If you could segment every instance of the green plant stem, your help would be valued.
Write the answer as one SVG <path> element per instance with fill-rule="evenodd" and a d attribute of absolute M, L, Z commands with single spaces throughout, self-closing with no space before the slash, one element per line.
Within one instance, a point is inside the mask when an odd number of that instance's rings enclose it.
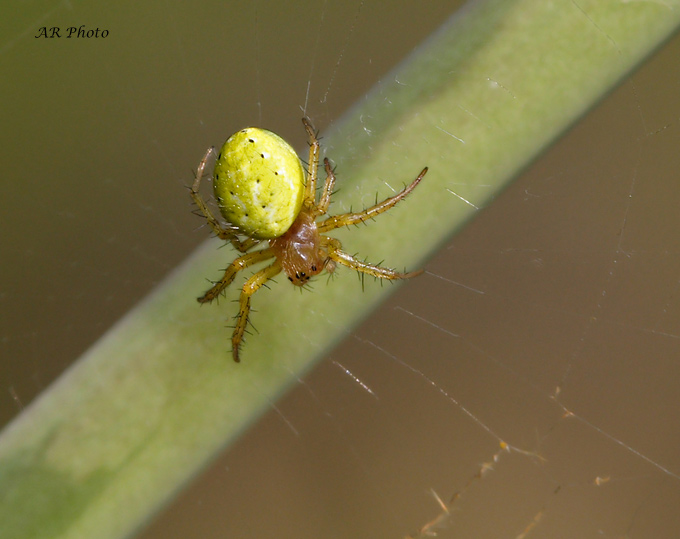
<path fill-rule="evenodd" d="M 364 292 L 347 270 L 329 284 L 319 278 L 312 293 L 300 293 L 281 279 L 279 284 L 254 296 L 258 332 L 244 346 L 241 365 L 232 363 L 224 320 L 234 312 L 235 285 L 222 305 L 199 306 L 194 299 L 206 288 L 206 277 L 215 279 L 234 253 L 210 240 L 105 336 L 0 435 L 0 537 L 121 537 L 136 529 L 221 449 L 231 442 L 304 372 L 384 298 L 390 290 L 367 280 Z M 377 188 L 381 197 L 391 193 L 379 179 L 398 189 L 427 165 L 431 169 L 423 182 L 404 203 L 360 230 L 338 233 L 350 252 L 357 252 L 375 262 L 384 258 L 393 267 L 415 269 L 429 254 L 498 193 L 503 186 L 673 31 L 680 17 L 677 4 L 605 0 L 555 1 L 536 0 L 472 2 L 367 96 L 322 142 L 337 167 L 343 189 L 332 205 L 334 213 L 372 203 Z"/>

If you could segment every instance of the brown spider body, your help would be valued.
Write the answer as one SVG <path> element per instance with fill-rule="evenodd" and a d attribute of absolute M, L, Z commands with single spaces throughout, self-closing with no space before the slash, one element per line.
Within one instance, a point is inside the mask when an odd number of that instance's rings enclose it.
<path fill-rule="evenodd" d="M 277 238 L 268 241 L 279 263 L 291 282 L 297 286 L 304 286 L 312 276 L 319 274 L 324 270 L 329 259 L 327 249 L 322 248 L 323 242 L 314 217 L 310 211 L 303 207 L 297 218 L 287 232 Z"/>
<path fill-rule="evenodd" d="M 342 250 L 341 241 L 324 235 L 328 231 L 345 226 L 355 225 L 367 221 L 388 210 L 412 192 L 428 171 L 425 167 L 415 180 L 396 195 L 360 212 L 330 216 L 320 221 L 316 220 L 327 213 L 335 181 L 335 176 L 328 159 L 324 159 L 326 178 L 320 199 L 316 202 L 316 188 L 320 146 L 313 128 L 307 119 L 303 117 L 303 123 L 308 134 L 310 147 L 304 197 L 300 211 L 288 229 L 281 235 L 272 239 L 264 240 L 251 236 L 241 241 L 240 236 L 247 235 L 232 223 L 223 226 L 214 216 L 199 194 L 199 188 L 206 164 L 213 149 L 208 150 L 200 164 L 191 191 L 192 198 L 216 235 L 223 240 L 228 241 L 243 254 L 231 263 L 220 280 L 215 283 L 198 301 L 202 303 L 210 302 L 218 297 L 234 279 L 238 272 L 253 265 L 273 259 L 273 263 L 258 271 L 248 278 L 243 286 L 239 302 L 239 310 L 232 338 L 232 350 L 234 361 L 239 362 L 239 350 L 248 321 L 251 296 L 270 279 L 283 271 L 294 285 L 302 287 L 314 276 L 325 270 L 331 274 L 339 264 L 374 277 L 389 280 L 407 279 L 420 274 L 423 270 L 405 273 L 360 261 Z M 255 251 L 250 250 L 268 240 L 268 247 Z M 257 154 L 263 159 L 268 156 Z"/>

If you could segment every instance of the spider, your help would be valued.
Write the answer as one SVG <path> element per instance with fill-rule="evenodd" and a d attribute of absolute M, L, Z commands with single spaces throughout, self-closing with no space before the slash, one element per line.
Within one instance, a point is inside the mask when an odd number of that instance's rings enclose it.
<path fill-rule="evenodd" d="M 317 222 L 318 218 L 327 214 L 335 182 L 335 175 L 328 159 L 323 160 L 326 178 L 320 198 L 316 202 L 316 187 L 319 163 L 320 145 L 316 132 L 306 117 L 302 121 L 309 138 L 309 157 L 306 176 L 299 158 L 290 145 L 274 133 L 260 128 L 248 128 L 238 131 L 225 142 L 217 156 L 213 178 L 214 193 L 220 212 L 228 223 L 220 224 L 199 194 L 200 183 L 208 160 L 216 149 L 209 148 L 200 163 L 190 192 L 192 199 L 217 237 L 231 243 L 242 255 L 235 259 L 225 271 L 223 277 L 197 300 L 201 303 L 208 303 L 219 297 L 241 270 L 271 259 L 275 261 L 248 278 L 242 288 L 232 341 L 233 360 L 239 362 L 239 351 L 248 320 L 252 295 L 270 279 L 283 271 L 294 285 L 302 287 L 314 276 L 324 271 L 332 274 L 339 264 L 380 279 L 394 280 L 412 278 L 423 271 L 404 273 L 361 261 L 343 251 L 339 240 L 324 235 L 335 228 L 362 223 L 390 209 L 412 192 L 428 171 L 425 167 L 413 182 L 396 195 L 360 212 L 330 216 Z M 266 245 L 262 250 L 250 251 L 262 243 Z"/>

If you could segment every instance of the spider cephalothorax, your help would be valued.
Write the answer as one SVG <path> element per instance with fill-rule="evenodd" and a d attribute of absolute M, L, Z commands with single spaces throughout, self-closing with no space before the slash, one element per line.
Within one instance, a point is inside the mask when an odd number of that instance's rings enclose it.
<path fill-rule="evenodd" d="M 324 239 L 319 233 L 315 218 L 312 213 L 303 207 L 298 216 L 289 229 L 282 236 L 268 241 L 277 259 L 291 282 L 298 286 L 303 286 L 313 276 L 322 272 L 330 261 L 328 250 L 325 245 Z"/>
<path fill-rule="evenodd" d="M 208 159 L 215 149 L 209 148 L 200 164 L 191 191 L 191 196 L 217 236 L 230 243 L 243 254 L 230 264 L 221 280 L 216 282 L 198 301 L 203 303 L 212 301 L 232 282 L 239 271 L 260 262 L 273 259 L 273 263 L 252 275 L 243 286 L 232 342 L 233 359 L 239 362 L 239 349 L 248 320 L 251 296 L 268 280 L 283 271 L 294 285 L 303 286 L 314 276 L 325 270 L 330 273 L 340 264 L 377 278 L 393 280 L 410 278 L 422 272 L 400 273 L 390 269 L 360 261 L 343 251 L 339 240 L 324 235 L 330 230 L 364 222 L 391 208 L 410 193 L 428 172 L 425 167 L 415 180 L 398 194 L 361 212 L 341 214 L 317 221 L 328 209 L 336 177 L 328 159 L 324 159 L 326 178 L 318 203 L 315 198 L 320 147 L 318 139 L 309 121 L 303 117 L 303 123 L 308 134 L 310 147 L 307 175 L 294 151 L 283 139 L 269 131 L 257 128 L 247 128 L 236 133 L 225 142 L 218 155 L 213 176 L 215 197 L 227 225 L 221 225 L 198 193 Z M 255 251 L 250 250 L 266 241 L 269 247 Z"/>

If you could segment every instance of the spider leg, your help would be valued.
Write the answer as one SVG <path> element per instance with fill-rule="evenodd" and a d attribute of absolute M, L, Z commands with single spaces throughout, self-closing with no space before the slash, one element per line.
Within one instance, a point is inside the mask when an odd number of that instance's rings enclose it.
<path fill-rule="evenodd" d="M 246 252 L 261 241 L 251 238 L 242 241 L 237 237 L 238 229 L 232 226 L 223 226 L 214 216 L 205 201 L 201 198 L 199 190 L 201 181 L 204 175 L 207 162 L 210 157 L 215 151 L 214 147 L 210 147 L 206 152 L 198 167 L 195 179 L 190 190 L 190 194 L 194 202 L 198 207 L 201 214 L 205 217 L 216 236 L 225 241 L 230 241 L 235 248 L 242 252 Z"/>
<path fill-rule="evenodd" d="M 229 240 L 236 249 L 244 253 L 251 249 L 260 243 L 263 240 L 260 240 L 250 237 L 242 241 L 237 237 L 233 237 Z"/>
<path fill-rule="evenodd" d="M 221 293 L 234 279 L 238 272 L 250 266 L 271 258 L 275 256 L 271 248 L 265 249 L 244 255 L 234 260 L 226 270 L 221 280 L 216 282 L 204 295 L 198 298 L 199 303 L 205 303 L 210 302 L 217 298 Z"/>
<path fill-rule="evenodd" d="M 313 127 L 307 118 L 303 118 L 302 121 L 309 137 L 309 153 L 308 164 L 307 181 L 305 191 L 304 203 L 309 209 L 314 206 L 316 194 L 316 186 L 317 180 L 320 149 L 320 145 Z"/>
<path fill-rule="evenodd" d="M 282 269 L 281 265 L 277 259 L 272 265 L 268 266 L 256 273 L 247 280 L 243 287 L 240 298 L 236 325 L 232 337 L 232 347 L 233 357 L 235 362 L 240 362 L 239 355 L 239 349 L 241 341 L 247 325 L 250 308 L 250 298 L 256 291 L 270 279 L 279 273 Z"/>
<path fill-rule="evenodd" d="M 321 233 L 341 227 L 357 224 L 369 220 L 390 209 L 414 190 L 427 172 L 429 168 L 425 167 L 413 182 L 396 195 L 358 213 L 348 213 L 329 217 L 318 225 L 318 229 Z"/>
<path fill-rule="evenodd" d="M 324 158 L 324 165 L 326 173 L 326 179 L 321 197 L 319 203 L 313 212 L 315 217 L 322 215 L 327 213 L 335 182 L 335 176 L 330 164 L 328 158 Z"/>
<path fill-rule="evenodd" d="M 194 202 L 203 216 L 207 219 L 208 223 L 216 235 L 222 239 L 229 241 L 236 233 L 229 229 L 223 229 L 219 221 L 216 219 L 207 205 L 201 197 L 199 191 L 201 181 L 204 175 L 206 165 L 209 158 L 215 151 L 214 147 L 210 147 L 206 152 L 198 167 L 194 181 L 190 190 L 190 194 Z"/>
<path fill-rule="evenodd" d="M 338 239 L 332 238 L 324 237 L 327 241 L 326 247 L 331 260 L 362 273 L 370 275 L 377 278 L 389 280 L 398 280 L 411 278 L 423 273 L 423 269 L 407 273 L 403 273 L 387 268 L 361 261 L 341 250 L 341 244 Z"/>

